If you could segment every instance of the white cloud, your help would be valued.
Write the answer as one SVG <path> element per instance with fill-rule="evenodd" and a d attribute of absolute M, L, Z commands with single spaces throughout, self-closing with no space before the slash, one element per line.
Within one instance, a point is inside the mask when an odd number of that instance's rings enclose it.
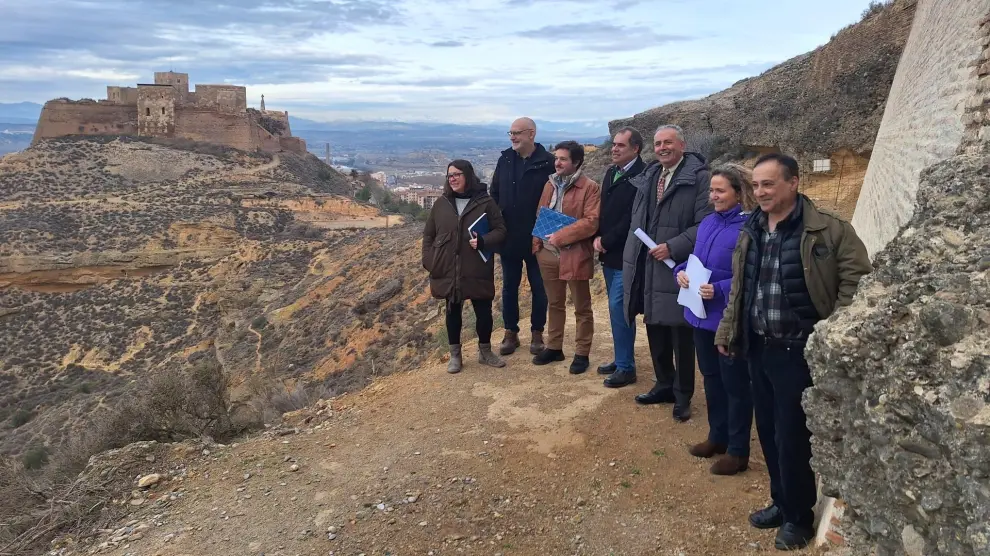
<path fill-rule="evenodd" d="M 104 95 L 106 84 L 129 84 L 150 79 L 153 72 L 171 68 L 189 73 L 193 83 L 225 82 L 246 84 L 252 104 L 264 93 L 268 106 L 315 119 L 380 119 L 473 122 L 505 121 L 523 113 L 544 120 L 598 122 L 626 116 L 664 103 L 708 94 L 826 42 L 835 31 L 857 19 L 868 0 L 813 0 L 783 3 L 766 0 L 608 0 L 475 0 L 468 3 L 449 0 L 236 0 L 220 4 L 190 0 L 106 0 L 98 4 L 73 0 L 7 0 L 0 26 L 0 101 L 42 101 L 56 97 L 91 97 Z"/>

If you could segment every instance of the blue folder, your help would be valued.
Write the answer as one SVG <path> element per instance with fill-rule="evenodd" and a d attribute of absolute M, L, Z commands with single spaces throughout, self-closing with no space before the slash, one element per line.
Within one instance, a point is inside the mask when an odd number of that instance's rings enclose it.
<path fill-rule="evenodd" d="M 487 213 L 483 213 L 478 219 L 468 227 L 468 233 L 469 239 L 473 237 L 473 233 L 477 233 L 479 237 L 483 236 L 491 231 L 487 216 Z M 484 262 L 488 262 L 492 256 L 492 252 L 487 249 L 483 250 L 477 250 Z"/>
<path fill-rule="evenodd" d="M 547 242 L 550 235 L 565 227 L 577 222 L 576 218 L 549 209 L 545 207 L 540 207 L 537 220 L 531 235 Z"/>

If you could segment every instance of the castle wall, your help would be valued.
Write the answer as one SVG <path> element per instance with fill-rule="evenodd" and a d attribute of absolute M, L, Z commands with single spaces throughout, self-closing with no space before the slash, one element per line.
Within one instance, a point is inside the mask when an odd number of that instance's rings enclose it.
<path fill-rule="evenodd" d="M 265 117 L 282 122 L 286 126 L 282 136 L 273 135 L 257 123 L 260 112 L 247 109 L 246 87 L 230 85 L 197 85 L 193 93 L 188 92 L 188 74 L 172 72 L 155 72 L 155 84 L 140 84 L 136 87 L 107 86 L 107 99 L 98 101 L 58 99 L 46 103 L 38 123 L 33 141 L 69 135 L 130 135 L 152 137 L 180 137 L 192 140 L 220 144 L 247 151 L 262 150 L 272 152 L 286 150 L 305 153 L 305 141 L 291 137 L 287 112 L 276 111 L 264 112 Z"/>
<path fill-rule="evenodd" d="M 46 102 L 41 113 L 32 142 L 35 143 L 42 139 L 71 135 L 136 135 L 138 131 L 137 116 L 134 106 L 115 105 L 103 103 L 54 100 Z"/>
<path fill-rule="evenodd" d="M 245 114 L 225 114 L 206 109 L 187 107 L 180 107 L 176 113 L 176 136 L 199 141 L 223 144 L 236 148 L 250 151 L 255 149 L 256 136 L 253 131 L 253 125 Z"/>
<path fill-rule="evenodd" d="M 304 139 L 297 137 L 286 137 L 284 136 L 279 138 L 279 145 L 282 150 L 293 152 L 301 154 L 305 154 L 307 151 L 306 143 Z"/>
<path fill-rule="evenodd" d="M 200 109 L 211 109 L 230 114 L 242 113 L 246 111 L 247 106 L 246 99 L 246 88 L 241 86 L 215 85 L 197 85 L 195 87 L 195 92 L 191 95 L 190 102 Z"/>
<path fill-rule="evenodd" d="M 157 137 L 171 137 L 175 133 L 176 121 L 176 98 L 178 91 L 171 86 L 147 85 L 139 85 L 137 108 L 138 130 L 139 135 Z"/>
<path fill-rule="evenodd" d="M 132 105 L 136 105 L 138 100 L 138 89 L 134 87 L 107 86 L 107 101 L 113 104 Z"/>
<path fill-rule="evenodd" d="M 267 152 L 275 152 L 280 150 L 280 146 L 279 137 L 272 134 L 252 121 L 251 126 L 253 138 L 255 142 L 255 146 Z"/>
<path fill-rule="evenodd" d="M 963 115 L 968 101 L 977 103 L 981 54 L 986 37 L 986 26 L 979 25 L 990 9 L 988 0 L 919 0 L 911 33 L 895 75 L 864 183 L 852 222 L 872 256 L 884 246 L 912 216 L 921 170 L 955 154 L 963 142 L 965 127 Z M 988 91 L 984 87 L 982 95 L 985 100 Z"/>

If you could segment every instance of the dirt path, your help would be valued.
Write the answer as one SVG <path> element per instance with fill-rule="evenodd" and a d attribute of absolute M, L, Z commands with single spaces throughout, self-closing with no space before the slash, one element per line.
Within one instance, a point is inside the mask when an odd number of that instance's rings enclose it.
<path fill-rule="evenodd" d="M 669 406 L 638 407 L 631 398 L 652 385 L 650 372 L 641 372 L 639 384 L 619 390 L 604 389 L 594 370 L 582 376 L 568 375 L 566 362 L 542 368 L 530 365 L 528 352 L 514 354 L 505 370 L 482 368 L 475 362 L 476 346 L 467 346 L 465 371 L 449 376 L 442 365 L 381 379 L 365 391 L 333 400 L 332 415 L 317 415 L 296 434 L 281 436 L 270 432 L 185 464 L 185 479 L 166 482 L 156 492 L 174 492 L 175 501 L 141 509 L 137 518 L 151 527 L 135 540 L 103 552 L 116 555 L 304 554 L 365 555 L 449 554 L 558 555 L 742 555 L 772 552 L 773 533 L 750 529 L 745 517 L 768 500 L 768 484 L 757 441 L 753 440 L 754 461 L 749 472 L 731 478 L 709 475 L 709 462 L 690 457 L 685 448 L 706 436 L 704 397 L 699 376 L 694 419 L 685 425 L 673 422 Z M 608 329 L 599 324 L 592 359 L 595 367 L 611 353 Z M 650 370 L 645 334 L 641 326 L 636 356 L 640 370 Z M 605 305 L 597 304 L 597 322 L 607 324 Z M 565 339 L 572 342 L 572 326 Z"/>

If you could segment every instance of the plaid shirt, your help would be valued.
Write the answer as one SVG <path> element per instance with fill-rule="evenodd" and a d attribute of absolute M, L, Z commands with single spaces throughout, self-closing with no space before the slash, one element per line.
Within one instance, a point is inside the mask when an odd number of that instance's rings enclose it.
<path fill-rule="evenodd" d="M 792 339 L 801 336 L 800 320 L 788 304 L 783 292 L 780 265 L 781 246 L 786 232 L 786 222 L 793 214 L 779 224 L 774 232 L 769 232 L 767 218 L 765 214 L 758 220 L 762 230 L 761 241 L 761 260 L 756 287 L 756 296 L 751 313 L 753 330 L 760 335 L 781 339 Z"/>

